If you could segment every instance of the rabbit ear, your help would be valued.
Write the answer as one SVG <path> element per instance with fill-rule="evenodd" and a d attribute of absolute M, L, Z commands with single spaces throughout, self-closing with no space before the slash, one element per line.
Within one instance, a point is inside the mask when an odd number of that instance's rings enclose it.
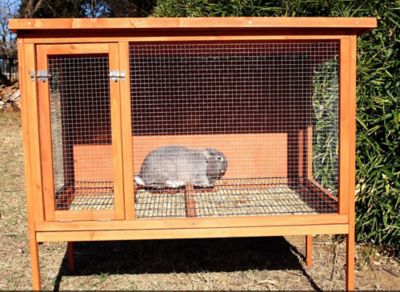
<path fill-rule="evenodd" d="M 208 148 L 203 151 L 202 152 L 204 156 L 208 159 L 212 158 L 213 157 L 218 154 L 218 151 L 216 149 L 210 148 Z"/>

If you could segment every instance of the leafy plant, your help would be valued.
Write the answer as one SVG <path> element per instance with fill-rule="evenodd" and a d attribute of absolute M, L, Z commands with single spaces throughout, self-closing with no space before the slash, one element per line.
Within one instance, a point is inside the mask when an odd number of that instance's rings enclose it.
<path fill-rule="evenodd" d="M 338 118 L 339 102 L 338 57 L 327 61 L 315 68 L 313 74 L 313 94 L 312 98 L 313 112 L 313 135 L 314 139 L 313 146 L 313 177 L 323 186 L 331 190 L 333 194 L 337 195 L 338 177 L 338 128 L 339 130 Z"/>

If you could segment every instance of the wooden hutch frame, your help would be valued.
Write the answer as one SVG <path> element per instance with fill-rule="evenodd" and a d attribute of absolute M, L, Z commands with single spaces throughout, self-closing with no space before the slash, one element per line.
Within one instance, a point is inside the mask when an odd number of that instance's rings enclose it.
<path fill-rule="evenodd" d="M 300 235 L 306 235 L 306 265 L 311 265 L 312 234 L 346 234 L 347 240 L 346 289 L 354 290 L 355 248 L 355 156 L 356 122 L 356 39 L 358 34 L 376 27 L 376 18 L 267 18 L 241 17 L 237 18 L 138 18 L 102 19 L 10 19 L 10 29 L 18 35 L 19 76 L 22 95 L 21 111 L 22 117 L 30 251 L 32 269 L 33 289 L 40 290 L 40 275 L 38 242 L 67 241 L 70 265 L 73 269 L 72 241 L 154 239 Z M 39 92 L 47 92 L 40 87 L 47 86 L 45 82 L 38 82 L 32 72 L 47 69 L 47 54 L 109 53 L 110 67 L 123 70 L 129 74 L 129 42 L 178 41 L 228 41 L 232 40 L 338 40 L 340 44 L 340 106 L 339 153 L 339 206 L 337 214 L 264 216 L 246 217 L 198 218 L 135 220 L 133 196 L 125 195 L 133 193 L 133 183 L 125 183 L 131 181 L 132 165 L 123 161 L 132 161 L 130 97 L 129 77 L 126 81 L 110 82 L 110 90 L 119 93 L 111 95 L 111 102 L 113 141 L 113 164 L 118 166 L 114 176 L 116 188 L 115 211 L 94 215 L 90 213 L 76 216 L 46 208 L 54 198 L 51 187 L 43 177 L 52 177 L 51 159 L 48 154 L 51 150 L 50 131 L 39 126 L 39 117 L 46 118 L 47 104 L 39 101 Z"/>

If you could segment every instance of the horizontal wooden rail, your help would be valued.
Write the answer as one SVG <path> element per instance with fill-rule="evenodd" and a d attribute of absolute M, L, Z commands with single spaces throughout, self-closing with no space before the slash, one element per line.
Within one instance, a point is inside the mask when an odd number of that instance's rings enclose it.
<path fill-rule="evenodd" d="M 203 228 L 244 227 L 279 226 L 317 225 L 318 224 L 348 224 L 348 219 L 347 215 L 328 214 L 313 214 L 311 215 L 298 215 L 264 216 L 211 218 L 190 218 L 150 219 L 114 221 L 80 221 L 50 222 L 36 223 L 35 228 L 36 231 L 65 231 L 110 230 L 126 230 L 167 229 Z"/>
<path fill-rule="evenodd" d="M 180 18 L 154 18 L 150 17 L 148 18 L 69 18 L 47 19 L 11 19 L 9 23 L 9 27 L 12 31 L 23 30 L 37 30 L 48 29 L 52 30 L 75 29 L 91 29 L 95 30 L 106 29 L 172 29 L 217 28 L 316 28 L 351 28 L 366 29 L 375 28 L 377 24 L 376 18 L 326 17 L 228 17 L 220 18 L 216 17 Z"/>
<path fill-rule="evenodd" d="M 247 237 L 274 236 L 296 235 L 319 234 L 346 234 L 348 231 L 348 224 L 343 224 L 321 225 L 302 225 L 294 227 L 290 226 L 252 227 L 217 228 L 197 229 L 166 229 L 144 230 L 113 230 L 105 231 L 101 230 L 97 231 L 73 231 L 51 232 L 36 232 L 37 242 L 58 241 L 93 241 L 116 240 L 134 240 L 157 239 L 178 239 L 201 238 Z"/>

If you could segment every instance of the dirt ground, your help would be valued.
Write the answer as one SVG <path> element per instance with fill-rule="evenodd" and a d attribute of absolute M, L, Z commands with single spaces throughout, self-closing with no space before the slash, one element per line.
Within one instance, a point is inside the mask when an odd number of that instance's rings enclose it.
<path fill-rule="evenodd" d="M 140 241 L 76 243 L 76 271 L 72 275 L 67 271 L 66 243 L 41 244 L 40 249 L 40 257 L 43 288 L 47 290 L 216 290 L 340 290 L 344 288 L 344 280 L 345 244 L 326 236 L 315 238 L 313 264 L 311 268 L 305 268 L 303 261 L 304 237 L 242 238 L 234 239 Z M 23 161 L 19 113 L 9 112 L 0 114 L 0 290 L 26 290 L 31 288 L 31 280 L 26 220 L 26 206 L 24 190 Z M 356 288 L 364 290 L 400 290 L 400 265 L 398 260 L 367 246 L 357 246 Z"/>

